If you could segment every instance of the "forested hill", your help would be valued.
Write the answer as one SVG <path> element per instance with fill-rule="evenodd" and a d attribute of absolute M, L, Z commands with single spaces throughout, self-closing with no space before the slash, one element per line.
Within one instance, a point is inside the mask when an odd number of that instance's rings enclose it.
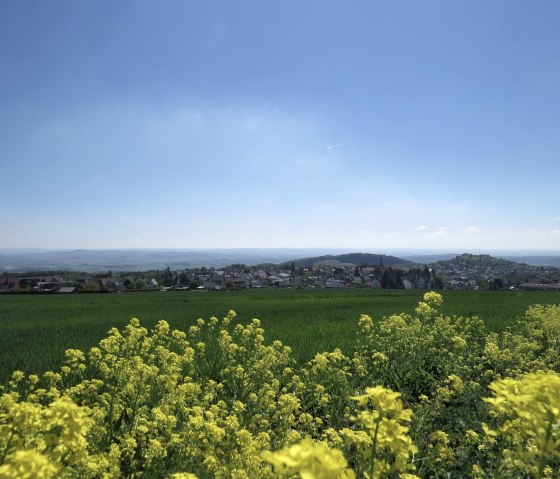
<path fill-rule="evenodd" d="M 463 269 L 476 269 L 484 267 L 489 268 L 516 269 L 535 269 L 537 267 L 513 261 L 484 254 L 480 255 L 466 254 L 462 254 L 452 259 L 439 261 L 432 264 L 435 268 L 448 267 L 455 267 Z"/>
<path fill-rule="evenodd" d="M 382 265 L 386 267 L 398 265 L 409 266 L 416 266 L 414 262 L 400 258 L 388 255 L 373 254 L 367 253 L 346 253 L 348 254 L 334 255 L 328 255 L 299 259 L 292 261 L 295 267 L 309 268 L 314 266 L 315 264 L 323 262 L 328 263 L 328 262 L 358 265 L 375 266 Z"/>

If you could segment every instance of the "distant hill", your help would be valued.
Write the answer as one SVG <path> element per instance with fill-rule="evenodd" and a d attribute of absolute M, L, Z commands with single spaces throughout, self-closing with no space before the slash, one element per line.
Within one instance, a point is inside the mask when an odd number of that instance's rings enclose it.
<path fill-rule="evenodd" d="M 503 250 L 491 250 L 484 253 L 496 258 L 500 258 L 515 262 L 536 266 L 553 267 L 560 267 L 560 252 L 549 251 Z M 463 254 L 443 251 L 436 252 L 422 251 L 417 252 L 400 254 L 397 252 L 393 252 L 401 257 L 419 264 L 431 264 L 445 260 L 452 260 Z"/>
<path fill-rule="evenodd" d="M 508 260 L 520 262 L 531 265 L 538 266 L 560 267 L 560 256 L 503 256 L 503 258 Z"/>
<path fill-rule="evenodd" d="M 436 253 L 432 254 L 423 253 L 419 254 L 402 256 L 403 259 L 411 261 L 415 263 L 424 265 L 434 263 L 445 260 L 451 260 L 459 256 L 459 253 Z"/>
<path fill-rule="evenodd" d="M 33 271 L 62 269 L 92 272 L 99 272 L 111 270 L 115 272 L 130 271 L 141 271 L 163 269 L 168 266 L 174 269 L 179 269 L 201 267 L 221 267 L 236 263 L 251 264 L 256 264 L 264 262 L 283 262 L 294 256 L 294 251 L 248 249 L 212 250 L 148 250 L 71 250 L 28 252 L 0 251 L 0 271 Z"/>
<path fill-rule="evenodd" d="M 168 266 L 172 269 L 178 269 L 202 267 L 222 267 L 234 264 L 240 264 L 255 265 L 263 263 L 282 263 L 297 257 L 307 257 L 319 254 L 332 253 L 332 250 L 305 248 L 269 248 L 235 248 L 231 249 L 205 249 L 193 250 L 180 249 L 172 250 L 150 249 L 88 250 L 81 249 L 75 250 L 19 250 L 0 249 L 0 272 L 14 272 L 60 270 L 69 270 L 91 272 L 105 272 L 142 271 L 163 269 Z"/>
<path fill-rule="evenodd" d="M 403 265 L 408 266 L 431 264 L 439 260 L 454 260 L 457 255 L 441 254 L 419 251 L 392 251 L 393 255 L 382 255 L 371 253 L 348 253 L 349 250 L 317 248 L 235 248 L 231 249 L 177 249 L 173 250 L 145 249 L 92 250 L 0 249 L 0 272 L 15 272 L 57 270 L 69 270 L 91 272 L 105 272 L 142 271 L 163 269 L 168 266 L 174 269 L 204 267 L 221 267 L 241 263 L 250 266 L 266 263 L 279 264 L 289 264 L 293 259 L 294 263 L 308 266 L 320 261 L 329 261 L 359 265 L 363 264 L 378 266 L 381 255 L 385 266 Z M 522 261 L 530 265 L 560 267 L 560 256 L 552 252 L 544 252 L 534 255 L 530 252 L 524 252 L 524 256 L 514 256 L 511 251 L 507 260 Z M 504 258 L 502 254 L 495 255 Z"/>
<path fill-rule="evenodd" d="M 417 266 L 414 262 L 393 256 L 367 253 L 345 253 L 347 254 L 318 256 L 307 258 L 297 259 L 293 260 L 294 266 L 298 268 L 310 268 L 319 263 L 347 264 L 356 265 L 378 266 L 381 262 L 385 267 L 401 265 L 402 266 Z M 291 262 L 287 262 L 284 264 L 291 264 Z"/>
<path fill-rule="evenodd" d="M 472 269 L 485 267 L 486 268 L 531 269 L 536 269 L 536 267 L 527 264 L 496 257 L 484 254 L 480 255 L 466 254 L 459 255 L 451 259 L 439 261 L 431 264 L 436 268 L 447 267 L 455 267 Z"/>

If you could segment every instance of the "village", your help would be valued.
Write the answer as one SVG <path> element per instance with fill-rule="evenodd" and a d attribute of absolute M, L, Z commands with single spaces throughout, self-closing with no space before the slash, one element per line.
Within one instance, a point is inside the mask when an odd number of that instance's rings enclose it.
<path fill-rule="evenodd" d="M 252 288 L 350 288 L 445 290 L 457 289 L 468 290 L 490 289 L 495 290 L 530 289 L 560 291 L 560 270 L 555 267 L 534 266 L 503 260 L 485 255 L 469 255 L 465 254 L 448 261 L 442 261 L 428 265 L 384 266 L 382 259 L 377 266 L 358 265 L 331 260 L 318 262 L 311 267 L 297 267 L 294 263 L 272 264 L 253 266 L 237 264 L 221 268 L 205 267 L 174 270 L 168 268 L 144 272 L 94 273 L 61 272 L 0 275 L 0 292 L 40 293 L 111 292 L 133 292 L 150 290 L 203 291 L 222 291 Z"/>

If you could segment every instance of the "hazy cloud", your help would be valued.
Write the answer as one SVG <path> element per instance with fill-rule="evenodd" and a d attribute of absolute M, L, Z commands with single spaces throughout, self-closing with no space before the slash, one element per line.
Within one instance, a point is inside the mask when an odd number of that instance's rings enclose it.
<path fill-rule="evenodd" d="M 466 233 L 475 234 L 479 232 L 480 231 L 479 228 L 473 225 L 466 228 L 465 231 Z"/>
<path fill-rule="evenodd" d="M 438 227 L 436 231 L 428 233 L 426 236 L 428 237 L 435 238 L 440 238 L 446 235 L 446 233 L 447 227 Z"/>
<path fill-rule="evenodd" d="M 560 229 L 554 229 L 550 231 L 550 234 L 555 235 L 556 235 L 560 236 Z"/>
<path fill-rule="evenodd" d="M 428 229 L 428 226 L 426 225 L 420 225 L 416 227 L 416 230 L 419 231 L 424 231 Z"/>
<path fill-rule="evenodd" d="M 327 148 L 329 150 L 333 150 L 338 148 L 344 145 L 344 143 L 339 143 L 337 144 L 327 145 L 326 149 Z"/>

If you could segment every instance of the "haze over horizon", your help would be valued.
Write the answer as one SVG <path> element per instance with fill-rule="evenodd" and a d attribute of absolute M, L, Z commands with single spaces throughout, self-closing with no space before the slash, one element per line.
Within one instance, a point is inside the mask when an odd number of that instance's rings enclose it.
<path fill-rule="evenodd" d="M 321 248 L 364 250 L 426 249 L 466 251 L 491 250 L 560 250 L 560 137 L 557 132 L 560 109 L 560 3 L 550 0 L 534 3 L 507 0 L 407 1 L 258 1 L 158 2 L 125 0 L 88 2 L 27 0 L 0 3 L 0 54 L 4 67 L 0 82 L 0 248 L 103 249 Z"/>

